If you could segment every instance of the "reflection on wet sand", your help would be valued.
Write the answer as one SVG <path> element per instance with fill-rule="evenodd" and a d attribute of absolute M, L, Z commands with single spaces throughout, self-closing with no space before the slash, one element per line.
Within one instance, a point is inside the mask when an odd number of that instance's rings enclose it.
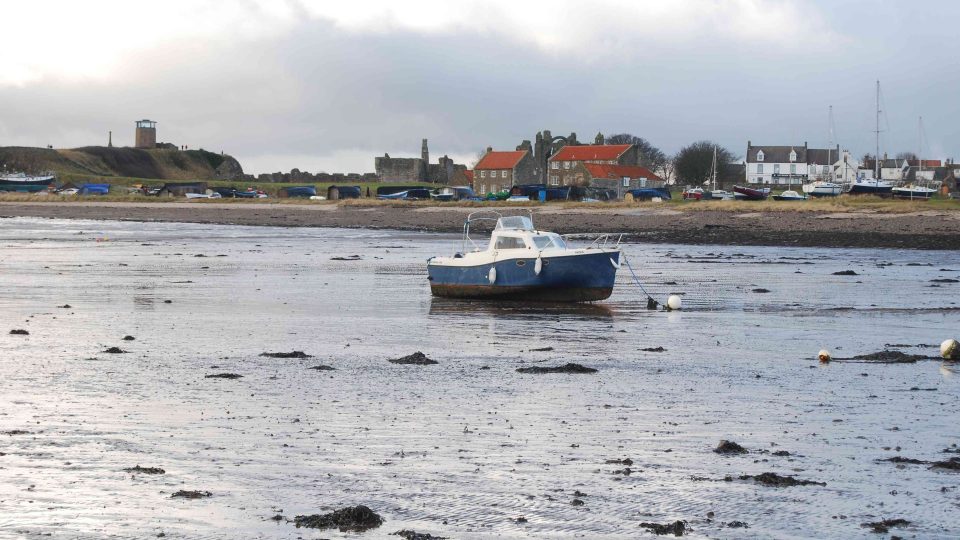
<path fill-rule="evenodd" d="M 567 317 L 578 320 L 603 319 L 613 319 L 617 311 L 616 307 L 601 303 L 583 303 L 517 302 L 504 301 L 496 302 L 473 300 L 462 300 L 431 297 L 429 313 L 432 316 L 460 316 L 474 318 L 480 315 L 491 317 L 526 319 L 547 319 L 554 320 L 559 317 Z"/>

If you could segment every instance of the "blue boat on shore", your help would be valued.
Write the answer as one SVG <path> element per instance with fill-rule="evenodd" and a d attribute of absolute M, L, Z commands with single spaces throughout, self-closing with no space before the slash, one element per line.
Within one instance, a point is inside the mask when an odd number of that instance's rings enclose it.
<path fill-rule="evenodd" d="M 451 257 L 433 257 L 428 260 L 428 278 L 433 296 L 452 298 L 472 298 L 506 300 L 528 300 L 562 302 L 585 302 L 603 300 L 611 295 L 621 257 L 618 240 L 614 243 L 610 235 L 600 235 L 587 247 L 570 247 L 562 236 L 551 232 L 537 230 L 529 216 L 503 216 L 491 210 L 471 213 L 465 222 L 462 250 Z M 495 221 L 495 226 L 485 250 L 470 239 L 469 232 L 471 223 Z M 468 243 L 475 249 L 466 253 Z"/>

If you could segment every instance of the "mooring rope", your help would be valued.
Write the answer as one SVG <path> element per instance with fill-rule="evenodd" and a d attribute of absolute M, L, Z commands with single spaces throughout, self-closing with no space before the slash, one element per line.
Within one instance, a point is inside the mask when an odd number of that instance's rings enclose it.
<path fill-rule="evenodd" d="M 628 268 L 634 281 L 640 288 L 643 293 L 647 295 L 647 309 L 656 310 L 660 303 L 653 299 L 653 297 L 647 292 L 638 278 L 629 262 L 625 252 L 621 251 L 623 258 L 624 262 Z"/>

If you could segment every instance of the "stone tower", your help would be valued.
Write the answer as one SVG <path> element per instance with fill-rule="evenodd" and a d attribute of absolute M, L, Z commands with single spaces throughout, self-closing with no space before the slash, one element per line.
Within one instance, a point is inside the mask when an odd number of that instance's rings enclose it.
<path fill-rule="evenodd" d="M 136 121 L 135 148 L 148 149 L 156 148 L 156 122 L 145 119 L 144 120 Z"/>
<path fill-rule="evenodd" d="M 108 147 L 111 148 L 113 147 L 112 140 L 112 131 L 109 131 L 108 134 Z"/>
<path fill-rule="evenodd" d="M 426 139 L 422 139 L 421 159 L 422 159 L 425 165 L 430 163 L 429 157 L 428 144 L 428 139 L 424 138 Z"/>

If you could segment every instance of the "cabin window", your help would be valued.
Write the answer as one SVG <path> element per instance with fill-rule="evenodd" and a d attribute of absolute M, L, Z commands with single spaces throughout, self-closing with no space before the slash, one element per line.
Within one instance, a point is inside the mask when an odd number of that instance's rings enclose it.
<path fill-rule="evenodd" d="M 526 247 L 522 238 L 509 237 L 499 236 L 495 244 L 495 249 L 499 250 L 510 249 L 522 249 Z"/>

